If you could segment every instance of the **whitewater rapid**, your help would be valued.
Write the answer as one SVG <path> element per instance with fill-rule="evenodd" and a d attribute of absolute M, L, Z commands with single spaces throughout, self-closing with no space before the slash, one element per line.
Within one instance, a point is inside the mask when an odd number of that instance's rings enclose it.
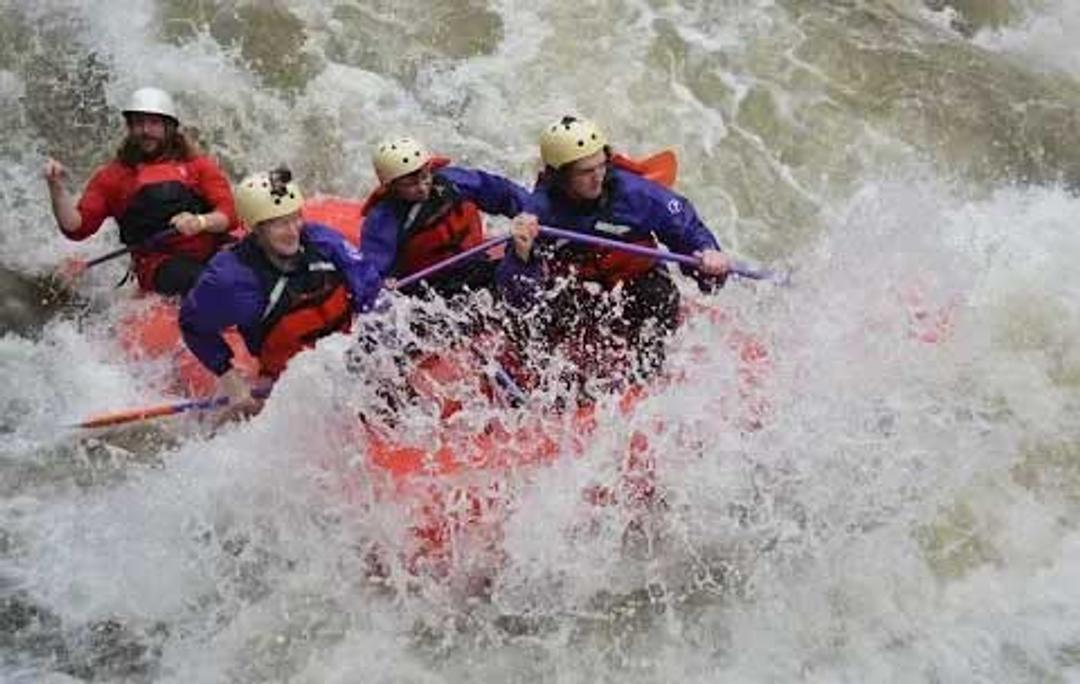
<path fill-rule="evenodd" d="M 372 390 L 345 371 L 346 337 L 328 339 L 296 360 L 256 419 L 216 428 L 189 420 L 91 436 L 65 427 L 91 413 L 171 400 L 154 364 L 131 364 L 118 351 L 116 321 L 141 303 L 116 288 L 123 264 L 95 270 L 73 300 L 0 335 L 0 678 L 9 681 L 1071 681 L 1080 678 L 1080 9 L 1066 2 L 1011 3 L 1012 11 L 981 16 L 958 2 L 952 14 L 911 2 L 312 3 L 13 2 L 0 18 L 0 264 L 32 289 L 67 256 L 92 256 L 113 248 L 110 229 L 80 245 L 66 242 L 51 225 L 40 165 L 46 152 L 71 164 L 76 186 L 108 155 L 120 133 L 116 105 L 149 80 L 176 93 L 186 118 L 235 180 L 245 172 L 288 160 L 307 188 L 359 198 L 374 184 L 368 154 L 387 134 L 411 133 L 466 164 L 496 170 L 527 184 L 536 170 L 536 132 L 566 110 L 598 118 L 623 151 L 642 154 L 674 146 L 680 159 L 679 185 L 731 252 L 793 273 L 791 287 L 733 282 L 713 302 L 725 310 L 725 325 L 694 319 L 672 341 L 669 368 L 686 378 L 648 398 L 628 417 L 611 402 L 599 407 L 600 428 L 581 456 L 502 484 L 513 493 L 489 596 L 470 593 L 467 551 L 451 581 L 413 577 L 397 566 L 387 579 L 372 580 L 368 563 L 372 548 L 392 550 L 407 543 L 407 519 L 393 503 L 377 502 L 351 431 Z M 666 505 L 643 534 L 627 538 L 628 510 L 588 504 L 582 489 L 615 478 L 636 430 L 650 433 Z M 739 397 L 741 361 L 729 335 L 748 333 L 769 349 L 769 369 L 754 393 L 765 414 L 748 429 Z M 356 469 L 362 484 L 345 494 L 338 473 Z M 969 33 L 954 31 L 954 18 L 965 10 Z M 684 282 L 684 297 L 705 302 Z"/>

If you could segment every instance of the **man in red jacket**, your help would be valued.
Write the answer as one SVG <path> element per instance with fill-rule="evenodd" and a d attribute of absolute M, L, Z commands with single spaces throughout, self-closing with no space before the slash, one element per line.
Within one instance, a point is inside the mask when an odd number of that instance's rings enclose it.
<path fill-rule="evenodd" d="M 141 289 L 168 295 L 182 295 L 193 286 L 204 264 L 228 239 L 228 232 L 237 222 L 229 183 L 215 162 L 199 152 L 180 129 L 175 106 L 169 94 L 157 88 L 141 88 L 134 93 L 128 107 L 123 110 L 128 133 L 114 160 L 95 171 L 77 203 L 65 186 L 66 168 L 50 157 L 44 170 L 55 218 L 66 238 L 82 241 L 97 232 L 106 218 L 113 217 L 120 227 L 121 241 L 131 248 L 134 271 Z"/>

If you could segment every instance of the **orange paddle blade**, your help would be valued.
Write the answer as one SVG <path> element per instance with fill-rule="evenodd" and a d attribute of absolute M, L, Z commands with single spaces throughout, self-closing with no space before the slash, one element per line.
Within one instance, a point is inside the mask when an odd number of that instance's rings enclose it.
<path fill-rule="evenodd" d="M 621 154 L 613 154 L 613 161 L 619 166 L 667 187 L 673 186 L 677 177 L 678 165 L 677 158 L 673 150 L 667 149 L 643 159 L 634 159 Z"/>
<path fill-rule="evenodd" d="M 78 257 L 71 257 L 64 260 L 58 267 L 55 273 L 56 278 L 66 286 L 71 287 L 85 272 L 88 268 L 88 264 L 86 260 Z"/>
<path fill-rule="evenodd" d="M 302 215 L 305 220 L 322 223 L 336 230 L 348 239 L 353 245 L 359 245 L 361 230 L 363 202 L 330 196 L 317 196 L 306 201 L 302 210 Z"/>
<path fill-rule="evenodd" d="M 668 149 L 653 155 L 639 162 L 644 170 L 642 175 L 666 187 L 672 187 L 676 181 L 678 169 L 677 158 L 673 150 Z"/>

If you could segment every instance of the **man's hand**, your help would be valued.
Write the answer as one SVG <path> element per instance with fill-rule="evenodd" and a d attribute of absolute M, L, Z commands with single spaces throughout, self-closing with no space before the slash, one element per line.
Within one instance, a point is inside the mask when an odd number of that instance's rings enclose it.
<path fill-rule="evenodd" d="M 539 223 L 536 216 L 528 213 L 523 213 L 518 215 L 512 220 L 510 232 L 515 253 L 521 261 L 528 262 L 534 242 L 539 233 Z"/>
<path fill-rule="evenodd" d="M 43 176 L 50 187 L 50 189 L 54 186 L 62 187 L 62 183 L 67 177 L 67 171 L 63 164 L 50 157 L 47 159 L 43 169 Z"/>
<path fill-rule="evenodd" d="M 208 225 L 208 221 L 205 215 L 199 214 L 193 214 L 189 212 L 182 212 L 170 218 L 170 223 L 181 235 L 194 235 L 207 230 Z"/>
<path fill-rule="evenodd" d="M 728 274 L 732 266 L 732 260 L 724 253 L 714 249 L 709 249 L 693 253 L 700 261 L 699 270 L 706 275 L 717 276 L 724 276 Z"/>
<path fill-rule="evenodd" d="M 231 406 L 237 406 L 253 402 L 251 385 L 247 378 L 236 368 L 231 368 L 218 379 L 217 396 L 227 396 Z"/>
<path fill-rule="evenodd" d="M 243 373 L 234 367 L 218 378 L 217 396 L 227 396 L 230 402 L 219 415 L 216 424 L 220 425 L 225 422 L 240 418 L 253 416 L 258 412 L 264 402 L 264 398 L 257 398 L 253 396 L 253 386 Z"/>

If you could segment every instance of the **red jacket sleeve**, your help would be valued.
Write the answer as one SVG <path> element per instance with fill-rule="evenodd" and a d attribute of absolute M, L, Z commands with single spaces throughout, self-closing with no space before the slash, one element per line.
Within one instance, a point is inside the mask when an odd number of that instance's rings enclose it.
<path fill-rule="evenodd" d="M 229 231 L 237 227 L 237 220 L 230 183 L 216 163 L 210 157 L 200 156 L 193 163 L 198 172 L 198 188 L 200 193 L 213 206 L 215 211 L 223 213 L 229 220 Z"/>
<path fill-rule="evenodd" d="M 73 240 L 83 240 L 95 234 L 100 228 L 105 219 L 111 216 L 110 201 L 115 199 L 116 192 L 117 174 L 112 165 L 107 165 L 97 170 L 87 184 L 76 206 L 81 218 L 80 226 L 76 231 L 69 233 L 65 231 L 65 236 Z"/>

